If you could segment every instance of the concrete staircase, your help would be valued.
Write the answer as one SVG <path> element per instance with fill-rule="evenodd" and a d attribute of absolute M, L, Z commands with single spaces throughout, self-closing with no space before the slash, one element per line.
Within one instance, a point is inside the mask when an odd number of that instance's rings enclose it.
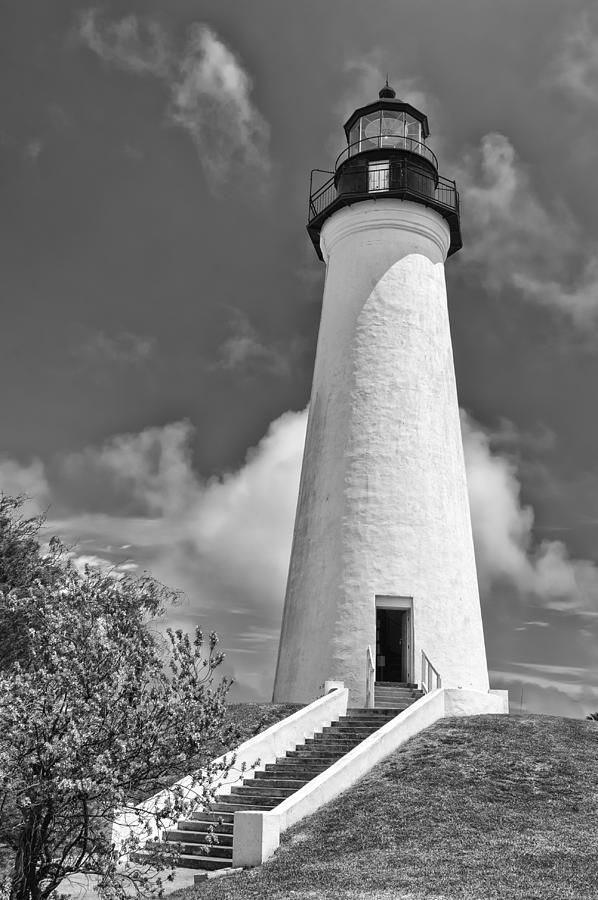
<path fill-rule="evenodd" d="M 374 702 L 375 708 L 390 709 L 395 710 L 395 715 L 405 709 L 419 698 L 423 696 L 423 691 L 418 689 L 417 685 L 398 682 L 375 682 L 374 689 Z"/>
<path fill-rule="evenodd" d="M 177 827 L 165 832 L 161 846 L 177 844 L 181 854 L 178 865 L 198 869 L 220 869 L 232 866 L 234 812 L 241 810 L 269 810 L 274 808 L 384 725 L 419 697 L 422 693 L 402 684 L 400 695 L 388 694 L 390 702 L 385 708 L 377 702 L 375 709 L 348 709 L 347 714 L 278 759 L 231 789 L 231 793 L 217 796 L 208 811 L 195 812 L 190 819 L 179 820 Z M 137 853 L 134 858 L 142 859 L 142 853 Z M 382 697 L 387 686 L 382 684 Z"/>

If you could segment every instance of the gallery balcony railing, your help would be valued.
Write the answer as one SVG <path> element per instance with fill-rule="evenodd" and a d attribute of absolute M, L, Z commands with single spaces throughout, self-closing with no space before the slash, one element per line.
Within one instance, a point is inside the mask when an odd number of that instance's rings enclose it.
<path fill-rule="evenodd" d="M 450 241 L 449 256 L 462 247 L 459 217 L 459 196 L 455 182 L 438 175 L 432 171 L 429 163 L 419 161 L 416 155 L 389 154 L 389 159 L 348 157 L 337 171 L 313 170 L 311 180 L 307 229 L 313 242 L 318 256 L 322 258 L 319 242 L 320 231 L 324 221 L 338 209 L 361 201 L 381 198 L 395 198 L 414 201 L 435 209 L 446 220 L 450 230 Z M 313 189 L 314 172 L 329 176 L 324 183 Z"/>
<path fill-rule="evenodd" d="M 413 138 L 400 134 L 382 134 L 371 137 L 365 137 L 349 145 L 339 154 L 335 163 L 335 172 L 351 156 L 374 150 L 404 150 L 422 156 L 432 164 L 436 170 L 438 166 L 438 160 L 432 150 L 424 143 Z"/>

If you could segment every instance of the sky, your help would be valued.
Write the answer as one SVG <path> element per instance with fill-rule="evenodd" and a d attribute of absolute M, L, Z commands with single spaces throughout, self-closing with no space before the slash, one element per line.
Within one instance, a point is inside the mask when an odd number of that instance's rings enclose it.
<path fill-rule="evenodd" d="M 310 169 L 329 169 L 344 144 L 342 125 L 352 110 L 374 99 L 386 76 L 400 97 L 426 111 L 442 175 L 458 180 L 464 248 L 446 263 L 450 315 L 491 686 L 510 690 L 512 709 L 578 717 L 598 709 L 598 243 L 598 179 L 594 176 L 598 119 L 598 8 L 589 0 L 416 0 L 251 0 L 142 0 L 99 2 L 0 0 L 0 490 L 30 496 L 29 511 L 47 511 L 46 532 L 60 534 L 78 561 L 154 575 L 186 596 L 169 614 L 172 625 L 218 632 L 236 700 L 268 700 L 271 694 L 325 270 L 305 232 Z"/>

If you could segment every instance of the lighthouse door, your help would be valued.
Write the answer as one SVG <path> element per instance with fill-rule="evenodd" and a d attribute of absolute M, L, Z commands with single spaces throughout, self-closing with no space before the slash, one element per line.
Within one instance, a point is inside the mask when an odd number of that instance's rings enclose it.
<path fill-rule="evenodd" d="M 394 609 L 376 608 L 376 680 L 391 682 L 409 682 L 411 678 L 411 609 Z"/>

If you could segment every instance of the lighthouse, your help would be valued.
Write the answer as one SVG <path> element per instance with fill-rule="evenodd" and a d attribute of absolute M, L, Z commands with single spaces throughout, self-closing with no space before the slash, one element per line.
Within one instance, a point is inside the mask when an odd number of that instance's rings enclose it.
<path fill-rule="evenodd" d="M 307 702 L 320 695 L 326 682 L 340 681 L 349 688 L 352 705 L 372 705 L 372 683 L 452 687 L 488 692 L 489 684 L 472 535 L 445 286 L 445 261 L 462 247 L 456 183 L 440 175 L 436 157 L 428 145 L 429 128 L 426 114 L 399 98 L 387 83 L 375 101 L 354 111 L 345 125 L 346 144 L 326 182 L 310 194 L 308 231 L 317 254 L 327 268 L 273 700 Z"/>

